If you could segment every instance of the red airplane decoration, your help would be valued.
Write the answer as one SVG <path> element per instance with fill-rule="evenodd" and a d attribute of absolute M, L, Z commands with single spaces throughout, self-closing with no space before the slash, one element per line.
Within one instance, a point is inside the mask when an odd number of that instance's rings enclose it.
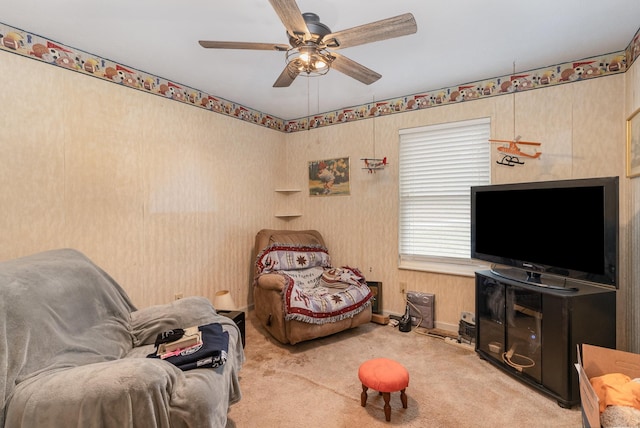
<path fill-rule="evenodd" d="M 370 173 L 375 173 L 376 170 L 383 169 L 388 165 L 387 158 L 385 157 L 381 159 L 371 158 L 364 158 L 360 159 L 363 160 L 366 166 L 362 169 L 367 169 L 369 174 Z"/>

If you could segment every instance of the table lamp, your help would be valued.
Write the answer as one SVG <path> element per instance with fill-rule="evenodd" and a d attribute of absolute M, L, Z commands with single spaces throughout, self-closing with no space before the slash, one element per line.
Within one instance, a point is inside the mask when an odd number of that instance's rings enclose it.
<path fill-rule="evenodd" d="M 216 311 L 233 311 L 237 309 L 229 290 L 222 290 L 215 293 L 213 304 Z"/>

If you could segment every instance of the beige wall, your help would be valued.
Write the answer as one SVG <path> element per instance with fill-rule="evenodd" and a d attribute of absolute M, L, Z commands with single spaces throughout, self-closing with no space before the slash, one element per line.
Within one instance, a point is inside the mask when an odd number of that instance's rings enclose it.
<path fill-rule="evenodd" d="M 625 85 L 639 87 L 638 78 L 617 75 L 517 94 L 497 97 L 383 117 L 345 124 L 289 134 L 285 134 L 65 70 L 1 51 L 0 72 L 6 76 L 20 76 L 0 91 L 3 110 L 0 120 L 1 187 L 0 260 L 58 247 L 77 247 L 113 275 L 140 307 L 172 300 L 175 294 L 212 296 L 218 289 L 230 289 L 241 307 L 252 305 L 250 282 L 254 235 L 261 227 L 316 228 L 324 234 L 335 264 L 358 266 L 368 279 L 382 281 L 384 311 L 402 312 L 404 299 L 398 283 L 406 281 L 408 290 L 436 293 L 436 323 L 443 328 L 456 328 L 461 311 L 474 311 L 473 277 L 401 270 L 397 266 L 397 186 L 398 130 L 406 128 L 479 117 L 492 117 L 492 138 L 508 139 L 518 134 L 527 140 L 541 141 L 542 158 L 511 168 L 493 164 L 493 183 L 615 175 L 624 176 L 624 118 L 634 101 L 624 99 Z M 311 197 L 307 194 L 307 161 L 346 156 L 351 158 L 351 196 Z M 388 156 L 390 166 L 372 175 L 361 169 L 360 158 L 372 156 L 374 137 L 377 156 Z M 299 210 L 303 216 L 284 221 L 273 216 L 282 209 Z M 301 193 L 277 194 L 275 188 L 301 188 Z M 626 197 L 629 180 L 622 180 L 621 194 Z"/>
<path fill-rule="evenodd" d="M 273 185 L 285 169 L 284 134 L 216 114 L 1 51 L 0 72 L 3 76 L 20 76 L 1 88 L 0 143 L 0 197 L 2 214 L 0 218 L 0 260 L 53 248 L 73 247 L 83 251 L 122 284 L 139 307 L 171 301 L 175 294 L 213 296 L 218 289 L 231 289 L 240 306 L 246 306 L 249 300 L 253 238 L 259 228 L 276 226 L 276 219 L 266 213 L 273 211 Z"/>
<path fill-rule="evenodd" d="M 640 353 L 640 313 L 638 309 L 640 305 L 640 262 L 640 220 L 640 176 L 626 181 L 628 186 L 628 197 L 624 201 L 625 213 L 629 213 L 625 220 L 626 227 L 623 232 L 626 239 L 624 250 L 627 255 L 627 280 L 625 292 L 618 296 L 618 320 L 622 317 L 625 321 L 628 342 L 626 348 L 633 352 Z M 637 60 L 625 74 L 625 119 L 640 108 L 640 66 Z"/>
<path fill-rule="evenodd" d="M 482 117 L 491 117 L 493 139 L 510 139 L 519 134 L 524 140 L 541 142 L 540 151 L 544 154 L 537 160 L 526 160 L 524 166 L 506 167 L 492 162 L 492 183 L 499 183 L 617 175 L 624 176 L 624 129 L 622 125 L 624 78 L 619 75 L 516 94 L 514 131 L 514 97 L 508 95 L 377 118 L 374 127 L 372 119 L 287 135 L 288 166 L 291 173 L 289 187 L 305 188 L 307 177 L 307 161 L 346 156 L 351 158 L 351 196 L 309 197 L 304 193 L 296 201 L 303 215 L 289 223 L 292 228 L 316 227 L 324 232 L 336 264 L 349 264 L 362 267 L 366 278 L 383 282 L 383 305 L 385 310 L 398 313 L 403 310 L 405 297 L 400 291 L 399 282 L 407 283 L 407 290 L 435 293 L 435 324 L 445 328 L 456 328 L 462 310 L 475 312 L 474 278 L 470 277 L 398 269 L 397 213 L 398 209 L 398 130 L 407 128 Z M 360 158 L 372 155 L 375 128 L 376 156 L 387 156 L 391 164 L 384 170 L 371 175 L 362 169 Z M 513 231 L 528 239 L 527 227 L 533 230 L 544 225 L 522 225 Z M 494 161 L 498 159 L 497 150 L 493 150 Z"/>

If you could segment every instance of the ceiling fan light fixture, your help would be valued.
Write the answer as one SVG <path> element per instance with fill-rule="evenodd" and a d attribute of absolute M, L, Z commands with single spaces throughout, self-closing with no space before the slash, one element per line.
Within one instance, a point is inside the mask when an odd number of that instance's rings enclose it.
<path fill-rule="evenodd" d="M 331 58 L 326 52 L 313 46 L 301 46 L 288 50 L 286 57 L 287 67 L 295 70 L 300 74 L 306 75 L 307 77 L 324 75 L 330 70 Z"/>

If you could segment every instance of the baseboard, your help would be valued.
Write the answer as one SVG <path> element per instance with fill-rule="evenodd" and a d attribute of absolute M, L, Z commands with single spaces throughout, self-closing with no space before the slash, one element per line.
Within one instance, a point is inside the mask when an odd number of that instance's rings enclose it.
<path fill-rule="evenodd" d="M 454 332 L 457 334 L 459 329 L 459 325 L 457 324 L 453 324 L 442 322 L 435 321 L 434 324 L 435 328 L 441 329 L 447 331 Z"/>

